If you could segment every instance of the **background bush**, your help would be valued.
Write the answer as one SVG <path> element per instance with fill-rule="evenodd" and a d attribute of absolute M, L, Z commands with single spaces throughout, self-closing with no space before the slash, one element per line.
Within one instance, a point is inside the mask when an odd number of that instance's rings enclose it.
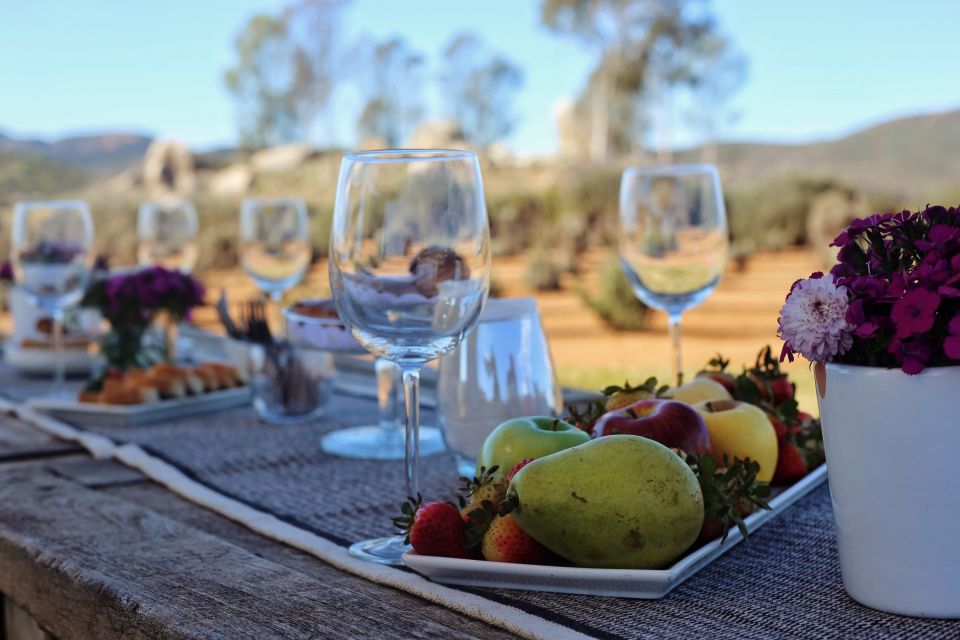
<path fill-rule="evenodd" d="M 592 294 L 582 289 L 580 291 L 581 298 L 610 328 L 621 331 L 632 331 L 646 329 L 650 309 L 636 297 L 631 285 L 621 266 L 619 256 L 615 253 L 611 253 L 602 269 L 596 293 Z"/>

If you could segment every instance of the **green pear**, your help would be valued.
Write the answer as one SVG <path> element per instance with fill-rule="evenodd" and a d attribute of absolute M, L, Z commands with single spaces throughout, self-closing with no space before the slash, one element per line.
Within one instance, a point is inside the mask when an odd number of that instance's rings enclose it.
<path fill-rule="evenodd" d="M 540 458 L 522 468 L 509 485 L 508 500 L 515 501 L 514 518 L 521 528 L 550 550 L 576 565 L 587 567 L 648 569 L 663 567 L 684 553 L 696 540 L 704 519 L 703 497 L 696 477 L 687 464 L 674 452 L 653 440 L 634 435 L 610 435 Z"/>

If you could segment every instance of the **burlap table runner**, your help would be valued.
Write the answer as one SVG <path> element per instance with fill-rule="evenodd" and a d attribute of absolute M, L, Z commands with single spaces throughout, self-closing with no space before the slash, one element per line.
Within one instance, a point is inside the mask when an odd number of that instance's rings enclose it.
<path fill-rule="evenodd" d="M 960 622 L 904 618 L 870 610 L 849 599 L 842 587 L 827 486 L 818 489 L 661 600 L 639 600 L 513 590 L 452 588 L 490 601 L 495 616 L 496 603 L 508 605 L 584 634 L 604 638 L 926 638 L 960 638 Z M 370 398 L 337 394 L 327 412 L 327 417 L 309 425 L 280 427 L 260 423 L 251 408 L 236 409 L 137 428 L 100 428 L 92 430 L 118 443 L 134 443 L 208 488 L 339 545 L 391 533 L 390 518 L 396 514 L 403 492 L 403 469 L 401 463 L 348 460 L 325 454 L 320 447 L 320 436 L 333 428 L 375 421 L 376 407 Z M 423 458 L 424 494 L 434 498 L 449 497 L 457 479 L 453 459 L 445 454 Z M 22 399 L 42 392 L 49 383 L 25 380 L 0 367 L 0 388 L 9 398 Z M 430 410 L 422 412 L 424 423 L 434 422 Z"/>

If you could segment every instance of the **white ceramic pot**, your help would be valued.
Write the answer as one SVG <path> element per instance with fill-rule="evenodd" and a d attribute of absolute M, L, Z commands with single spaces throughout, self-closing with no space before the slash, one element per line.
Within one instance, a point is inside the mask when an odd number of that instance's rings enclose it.
<path fill-rule="evenodd" d="M 837 529 L 842 576 L 847 593 L 866 606 L 898 614 L 928 617 L 960 617 L 960 390 L 960 367 L 931 368 L 914 377 L 894 370 L 827 363 L 825 378 L 817 386 L 824 435 L 830 488 Z"/>

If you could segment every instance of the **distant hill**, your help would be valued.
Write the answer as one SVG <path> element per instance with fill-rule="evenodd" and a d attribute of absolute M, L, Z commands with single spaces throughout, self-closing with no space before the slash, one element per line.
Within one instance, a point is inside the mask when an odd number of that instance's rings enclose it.
<path fill-rule="evenodd" d="M 16 155 L 21 156 L 29 155 L 37 156 L 63 166 L 76 168 L 92 174 L 105 174 L 120 171 L 141 160 L 152 139 L 151 137 L 127 133 L 109 133 L 105 134 L 69 137 L 50 142 L 33 139 L 19 139 L 0 133 L 0 152 L 8 156 Z"/>
<path fill-rule="evenodd" d="M 832 177 L 863 189 L 908 198 L 935 198 L 946 192 L 960 193 L 960 109 L 944 113 L 900 118 L 866 128 L 835 140 L 804 144 L 723 143 L 719 146 L 717 158 L 725 181 L 733 187 L 748 186 L 779 176 L 795 174 Z M 685 159 L 695 159 L 701 155 L 698 149 L 678 154 Z"/>
<path fill-rule="evenodd" d="M 28 153 L 15 153 L 7 151 L 0 151 L 0 204 L 10 203 L 18 200 L 61 195 L 83 187 L 91 182 L 91 174 L 81 169 L 60 164 L 39 155 Z"/>

